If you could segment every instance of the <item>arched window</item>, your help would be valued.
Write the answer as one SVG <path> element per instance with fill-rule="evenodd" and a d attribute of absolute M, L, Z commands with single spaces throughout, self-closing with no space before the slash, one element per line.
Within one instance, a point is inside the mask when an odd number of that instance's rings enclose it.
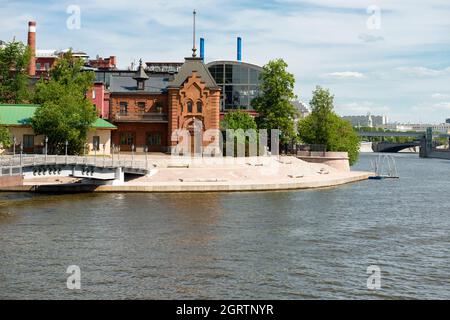
<path fill-rule="evenodd" d="M 187 104 L 187 111 L 188 113 L 192 113 L 193 111 L 193 105 L 192 101 L 188 101 Z"/>
<path fill-rule="evenodd" d="M 202 113 L 203 112 L 202 108 L 203 110 L 203 105 L 201 101 L 198 101 L 197 104 L 197 111 L 198 113 Z"/>

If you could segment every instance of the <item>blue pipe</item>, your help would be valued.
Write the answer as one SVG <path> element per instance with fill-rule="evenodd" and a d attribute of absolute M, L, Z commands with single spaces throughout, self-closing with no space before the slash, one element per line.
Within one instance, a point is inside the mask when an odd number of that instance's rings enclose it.
<path fill-rule="evenodd" d="M 205 40 L 204 38 L 200 38 L 200 57 L 204 63 L 205 55 Z"/>
<path fill-rule="evenodd" d="M 237 40 L 237 61 L 242 61 L 242 41 L 241 37 L 238 37 Z"/>

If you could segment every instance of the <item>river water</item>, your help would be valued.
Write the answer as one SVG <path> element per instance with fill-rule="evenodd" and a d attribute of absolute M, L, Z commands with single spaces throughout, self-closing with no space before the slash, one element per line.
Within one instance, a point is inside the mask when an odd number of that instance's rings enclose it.
<path fill-rule="evenodd" d="M 7 193 L 0 195 L 0 298 L 49 299 L 319 299 L 371 299 L 450 298 L 450 161 L 426 159 L 419 159 L 418 155 L 397 154 L 396 159 L 401 179 L 397 181 L 369 181 L 328 189 L 308 191 L 245 193 L 38 195 Z M 68 290 L 66 269 L 71 265 L 78 265 L 81 271 L 81 290 Z M 381 269 L 381 290 L 367 289 L 367 268 L 373 264 Z M 374 155 L 362 155 L 354 170 L 369 170 Z"/>

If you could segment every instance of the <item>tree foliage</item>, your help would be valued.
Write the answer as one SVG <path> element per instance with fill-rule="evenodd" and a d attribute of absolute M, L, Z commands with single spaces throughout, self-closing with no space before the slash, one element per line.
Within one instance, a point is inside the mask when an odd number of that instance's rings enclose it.
<path fill-rule="evenodd" d="M 257 125 L 255 119 L 250 115 L 243 111 L 239 110 L 237 111 L 233 111 L 226 114 L 223 121 L 221 123 L 221 129 L 225 132 L 224 140 L 225 138 L 224 149 L 224 154 L 226 154 L 226 150 L 227 146 L 230 142 L 234 144 L 234 155 L 238 157 L 238 148 L 237 150 L 238 143 L 245 143 L 245 155 L 248 156 L 249 154 L 249 145 L 250 141 L 257 143 L 258 136 L 257 135 Z M 233 135 L 232 135 L 226 130 L 234 130 Z"/>
<path fill-rule="evenodd" d="M 230 112 L 225 115 L 224 119 L 221 124 L 222 129 L 226 130 L 227 129 L 231 129 L 236 130 L 241 129 L 245 131 L 251 129 L 257 129 L 257 125 L 255 120 L 252 116 L 247 113 L 239 110 L 237 111 Z"/>
<path fill-rule="evenodd" d="M 299 132 L 299 136 L 302 141 L 309 144 L 321 144 L 326 146 L 327 150 L 339 152 L 348 152 L 351 166 L 358 160 L 360 142 L 357 134 L 350 123 L 337 115 L 334 111 L 334 98 L 329 91 L 318 86 L 313 93 L 313 97 L 310 103 L 312 110 L 311 114 L 307 117 L 299 122 L 298 128 Z"/>
<path fill-rule="evenodd" d="M 294 121 L 297 111 L 291 102 L 295 97 L 294 90 L 295 80 L 294 75 L 287 71 L 288 64 L 281 59 L 271 61 L 265 65 L 261 74 L 260 96 L 252 100 L 252 106 L 259 114 L 257 121 L 258 127 L 262 129 L 279 129 L 281 132 L 281 142 L 286 143 L 296 138 L 295 125 Z"/>
<path fill-rule="evenodd" d="M 48 145 L 50 153 L 60 153 L 64 152 L 66 139 L 69 143 L 68 151 L 72 154 L 77 154 L 82 152 L 87 136 L 89 130 L 97 117 L 94 106 L 86 97 L 86 92 L 91 88 L 94 77 L 93 72 L 83 72 L 81 69 L 83 65 L 81 60 L 73 58 L 72 53 L 68 51 L 58 62 L 55 67 L 50 73 L 50 80 L 41 79 L 36 86 L 35 103 L 41 104 L 31 122 L 35 133 L 39 135 L 44 135 L 48 137 Z"/>
<path fill-rule="evenodd" d="M 11 135 L 9 130 L 4 126 L 0 126 L 0 148 L 6 149 L 10 147 L 12 145 L 11 140 Z"/>
<path fill-rule="evenodd" d="M 31 53 L 30 49 L 21 42 L 12 41 L 6 44 L 5 48 L 0 48 L 0 103 L 5 103 L 16 104 L 29 102 L 31 96 L 28 84 L 28 80 L 27 69 L 29 64 Z"/>

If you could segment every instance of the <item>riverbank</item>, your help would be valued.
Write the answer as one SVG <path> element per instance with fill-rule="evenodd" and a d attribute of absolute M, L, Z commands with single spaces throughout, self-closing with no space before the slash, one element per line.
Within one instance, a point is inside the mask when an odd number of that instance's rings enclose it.
<path fill-rule="evenodd" d="M 368 179 L 373 174 L 369 172 L 354 172 L 343 170 L 339 170 L 324 164 L 310 163 L 294 157 L 284 157 L 246 158 L 223 161 L 215 159 L 201 160 L 200 161 L 183 158 L 174 159 L 169 157 L 155 157 L 150 159 L 153 168 L 147 176 L 130 176 L 122 183 L 103 182 L 70 178 L 53 177 L 25 179 L 22 186 L 1 188 L 0 191 L 31 192 L 61 192 L 65 193 L 78 192 L 147 192 L 151 193 L 166 192 L 226 192 L 249 191 L 267 191 L 305 189 L 332 187 Z"/>

